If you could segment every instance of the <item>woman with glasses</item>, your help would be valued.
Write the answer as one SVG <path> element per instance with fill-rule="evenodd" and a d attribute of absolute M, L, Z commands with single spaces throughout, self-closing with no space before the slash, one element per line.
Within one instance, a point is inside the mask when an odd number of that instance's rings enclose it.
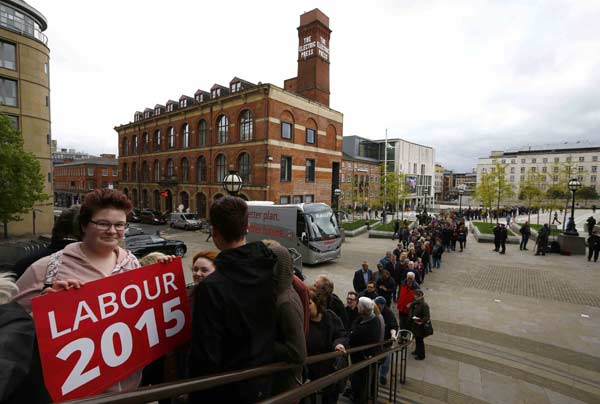
<path fill-rule="evenodd" d="M 26 311 L 31 312 L 31 301 L 34 297 L 47 293 L 54 293 L 73 288 L 79 288 L 86 283 L 140 267 L 138 260 L 131 252 L 123 249 L 118 245 L 123 239 L 127 223 L 126 218 L 132 207 L 131 201 L 121 191 L 108 189 L 98 189 L 87 194 L 81 207 L 79 217 L 79 224 L 82 235 L 82 241 L 69 244 L 63 249 L 32 264 L 18 280 L 17 285 L 20 291 L 13 300 L 19 303 Z M 140 381 L 142 372 L 136 372 L 106 391 L 126 391 L 135 389 Z"/>

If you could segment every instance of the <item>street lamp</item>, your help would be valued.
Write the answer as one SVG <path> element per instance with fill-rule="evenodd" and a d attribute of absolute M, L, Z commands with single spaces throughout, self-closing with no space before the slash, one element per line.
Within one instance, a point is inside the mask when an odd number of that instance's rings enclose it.
<path fill-rule="evenodd" d="M 225 176 L 222 182 L 223 188 L 228 193 L 232 196 L 236 196 L 241 190 L 243 186 L 243 179 L 238 175 L 236 170 L 230 168 L 229 174 Z"/>
<path fill-rule="evenodd" d="M 568 183 L 568 188 L 572 193 L 572 201 L 571 216 L 569 219 L 565 233 L 566 235 L 577 236 L 579 235 L 576 229 L 574 220 L 575 198 L 575 194 L 577 190 L 582 186 L 581 182 L 576 178 L 572 178 Z"/>
<path fill-rule="evenodd" d="M 456 188 L 458 188 L 459 200 L 459 215 L 463 214 L 462 213 L 462 197 L 466 190 L 466 186 L 465 184 L 461 184 Z"/>

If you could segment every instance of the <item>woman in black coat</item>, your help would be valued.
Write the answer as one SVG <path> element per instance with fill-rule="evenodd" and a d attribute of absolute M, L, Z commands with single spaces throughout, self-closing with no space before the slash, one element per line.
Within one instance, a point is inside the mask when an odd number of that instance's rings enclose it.
<path fill-rule="evenodd" d="M 409 306 L 409 314 L 408 316 L 410 328 L 415 338 L 416 348 L 413 354 L 416 360 L 421 360 L 425 359 L 425 353 L 424 338 L 428 335 L 424 326 L 430 321 L 430 310 L 428 305 L 425 301 L 423 291 L 419 289 L 414 291 L 414 301 Z"/>
<path fill-rule="evenodd" d="M 311 288 L 309 292 L 309 299 L 310 319 L 309 330 L 307 340 L 307 354 L 310 356 L 327 353 L 334 351 L 345 351 L 347 343 L 347 334 L 342 321 L 333 311 L 326 309 L 327 303 L 327 296 L 318 292 L 315 288 Z M 336 360 L 332 359 L 311 364 L 307 366 L 306 378 L 312 380 L 318 379 L 334 372 Z M 322 404 L 337 403 L 338 396 L 337 383 L 324 388 L 322 392 Z"/>

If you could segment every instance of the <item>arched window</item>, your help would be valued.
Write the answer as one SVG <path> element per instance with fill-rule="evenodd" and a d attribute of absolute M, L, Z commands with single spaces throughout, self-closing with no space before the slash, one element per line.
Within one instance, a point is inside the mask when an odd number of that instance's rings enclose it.
<path fill-rule="evenodd" d="M 227 117 L 223 115 L 221 115 L 218 119 L 218 137 L 217 142 L 220 144 L 224 144 L 228 142 L 228 138 L 229 122 Z"/>
<path fill-rule="evenodd" d="M 122 147 L 121 154 L 122 156 L 126 156 L 128 154 L 128 150 L 129 146 L 128 140 L 127 138 L 123 138 L 122 143 Z"/>
<path fill-rule="evenodd" d="M 166 175 L 168 179 L 171 179 L 174 175 L 175 177 L 175 170 L 174 163 L 172 159 L 169 159 L 167 162 L 167 171 Z"/>
<path fill-rule="evenodd" d="M 187 192 L 183 191 L 181 193 L 180 191 L 180 196 L 179 201 L 182 206 L 183 204 L 183 207 L 184 211 L 189 208 L 189 195 Z"/>
<path fill-rule="evenodd" d="M 142 198 L 141 202 L 142 208 L 147 208 L 148 206 L 148 191 L 147 189 L 143 189 L 142 192 Z"/>
<path fill-rule="evenodd" d="M 137 163 L 135 162 L 134 161 L 131 165 L 131 177 L 132 181 L 137 181 L 138 177 L 137 167 Z"/>
<path fill-rule="evenodd" d="M 181 182 L 185 182 L 184 183 L 189 181 L 189 163 L 187 158 L 183 158 L 181 161 Z"/>
<path fill-rule="evenodd" d="M 122 171 L 122 177 L 123 181 L 128 181 L 129 177 L 128 164 L 126 163 L 125 162 L 122 166 L 121 173 Z"/>
<path fill-rule="evenodd" d="M 131 200 L 134 206 L 137 207 L 139 206 L 138 195 L 138 191 L 135 187 L 133 190 L 132 188 L 132 196 Z"/>
<path fill-rule="evenodd" d="M 160 151 L 161 147 L 161 135 L 160 130 L 156 130 L 154 134 L 154 151 Z"/>
<path fill-rule="evenodd" d="M 134 135 L 132 139 L 132 154 L 136 154 L 138 151 L 138 136 L 136 135 Z"/>
<path fill-rule="evenodd" d="M 167 146 L 170 150 L 171 149 L 175 147 L 175 134 L 173 126 L 168 128 L 167 137 Z"/>
<path fill-rule="evenodd" d="M 219 154 L 216 159 L 216 179 L 217 183 L 221 183 L 226 175 L 226 158 L 224 154 Z"/>
<path fill-rule="evenodd" d="M 200 156 L 197 161 L 197 163 L 196 167 L 197 173 L 196 177 L 198 183 L 206 182 L 207 180 L 207 170 L 206 159 L 202 156 Z"/>
<path fill-rule="evenodd" d="M 244 110 L 240 116 L 240 141 L 247 141 L 252 139 L 253 133 L 253 119 L 252 114 L 250 110 Z"/>
<path fill-rule="evenodd" d="M 160 200 L 160 193 L 158 190 L 154 190 L 153 193 L 154 205 L 154 209 L 158 211 L 161 211 Z"/>
<path fill-rule="evenodd" d="M 250 164 L 250 155 L 247 153 L 243 153 L 239 156 L 238 161 L 239 175 L 240 175 L 245 183 L 250 182 L 251 167 Z"/>
<path fill-rule="evenodd" d="M 150 151 L 150 137 L 148 133 L 146 131 L 143 136 L 143 151 L 146 153 Z"/>
<path fill-rule="evenodd" d="M 142 181 L 144 182 L 148 182 L 149 180 L 149 169 L 148 165 L 146 161 L 143 161 L 142 164 L 142 171 L 141 169 Z"/>
<path fill-rule="evenodd" d="M 154 174 L 154 179 L 156 182 L 160 181 L 160 162 L 157 160 L 155 160 L 154 163 L 154 170 L 153 168 Z"/>
<path fill-rule="evenodd" d="M 206 144 L 207 137 L 208 131 L 208 126 L 206 121 L 204 120 L 200 120 L 198 127 L 198 146 L 205 146 Z"/>
<path fill-rule="evenodd" d="M 205 194 L 201 193 L 197 193 L 196 196 L 196 203 L 197 213 L 200 218 L 206 218 L 207 212 L 207 199 Z"/>
<path fill-rule="evenodd" d="M 181 130 L 182 136 L 182 148 L 188 148 L 189 146 L 189 125 L 188 123 L 184 123 Z"/>

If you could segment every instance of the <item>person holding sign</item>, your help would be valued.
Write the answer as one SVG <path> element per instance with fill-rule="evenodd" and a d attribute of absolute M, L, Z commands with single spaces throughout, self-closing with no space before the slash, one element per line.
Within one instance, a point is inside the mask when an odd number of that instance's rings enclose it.
<path fill-rule="evenodd" d="M 196 287 L 193 311 L 190 369 L 191 378 L 229 371 L 251 368 L 274 362 L 273 350 L 276 332 L 276 306 L 273 275 L 277 259 L 274 253 L 261 242 L 246 243 L 248 221 L 248 208 L 245 201 L 237 197 L 228 196 L 216 199 L 210 209 L 211 234 L 215 244 L 220 251 L 214 262 L 216 270 Z M 190 394 L 190 403 L 252 403 L 268 397 L 271 389 L 271 375 Z"/>
<path fill-rule="evenodd" d="M 132 204 L 128 197 L 120 191 L 112 189 L 97 189 L 87 194 L 80 209 L 79 222 L 82 234 L 82 241 L 67 245 L 64 249 L 37 261 L 29 267 L 16 283 L 20 290 L 14 300 L 22 306 L 27 312 L 31 312 L 31 299 L 42 294 L 58 292 L 72 288 L 78 289 L 87 282 L 107 277 L 140 267 L 138 260 L 130 251 L 122 249 L 119 244 L 123 239 L 128 224 L 126 218 L 132 208 Z M 136 389 L 141 379 L 141 372 L 136 372 L 107 390 L 111 392 L 116 391 L 130 391 Z"/>

